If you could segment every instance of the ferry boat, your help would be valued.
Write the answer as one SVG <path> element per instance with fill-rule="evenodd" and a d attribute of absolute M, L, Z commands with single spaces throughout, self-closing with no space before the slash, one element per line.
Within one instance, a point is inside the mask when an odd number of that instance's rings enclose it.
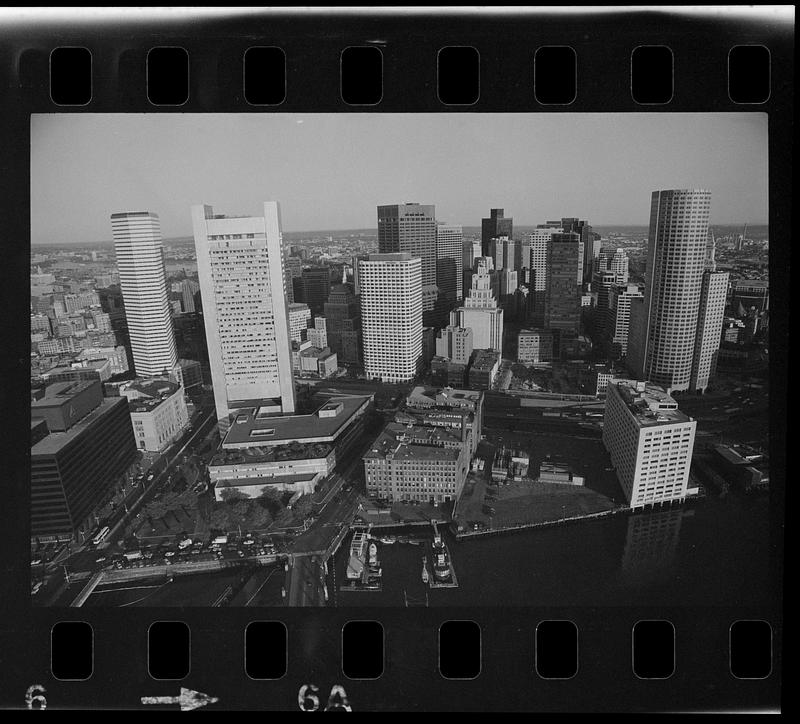
<path fill-rule="evenodd" d="M 428 583 L 430 578 L 427 566 L 427 557 L 423 555 L 422 581 L 426 584 Z"/>
<path fill-rule="evenodd" d="M 450 579 L 451 575 L 450 557 L 449 552 L 440 534 L 436 531 L 433 541 L 432 548 L 433 554 L 432 558 L 434 577 L 437 581 L 446 581 Z"/>
<path fill-rule="evenodd" d="M 368 538 L 366 534 L 362 532 L 355 532 L 350 547 L 350 554 L 346 574 L 348 579 L 353 580 L 361 580 L 364 571 L 365 559 Z"/>

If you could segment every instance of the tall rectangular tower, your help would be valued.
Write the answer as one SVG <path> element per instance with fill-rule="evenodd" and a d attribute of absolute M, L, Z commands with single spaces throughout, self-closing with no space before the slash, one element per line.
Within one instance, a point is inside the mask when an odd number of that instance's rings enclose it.
<path fill-rule="evenodd" d="M 634 370 L 641 379 L 646 379 L 671 391 L 689 389 L 695 346 L 703 276 L 706 260 L 711 193 L 706 190 L 661 190 L 652 193 L 645 291 L 644 327 L 636 330 L 637 344 L 642 349 L 641 368 Z"/>
<path fill-rule="evenodd" d="M 117 213 L 111 215 L 112 232 L 133 358 L 135 373 L 140 376 L 155 376 L 170 370 L 177 364 L 177 354 L 168 298 L 159 218 L 156 214 L 146 211 Z"/>
<path fill-rule="evenodd" d="M 504 217 L 504 209 L 500 208 L 490 209 L 490 217 L 482 219 L 481 234 L 482 256 L 490 256 L 490 245 L 491 239 L 503 236 L 509 237 L 509 239 L 513 237 L 513 218 L 509 218 Z"/>
<path fill-rule="evenodd" d="M 422 259 L 409 253 L 374 253 L 359 261 L 360 295 L 364 366 L 366 377 L 387 382 L 405 382 L 413 379 L 418 372 L 418 362 L 422 353 Z"/>
<path fill-rule="evenodd" d="M 717 355 L 720 347 L 729 278 L 728 272 L 724 272 L 707 270 L 703 273 L 698 321 L 690 384 L 690 391 L 695 392 L 703 392 L 707 388 L 709 381 L 715 372 Z"/>
<path fill-rule="evenodd" d="M 441 296 L 454 302 L 463 299 L 463 276 L 461 267 L 463 252 L 463 233 L 462 226 L 443 222 L 437 222 L 436 229 L 436 272 L 437 284 Z"/>
<path fill-rule="evenodd" d="M 580 259 L 580 239 L 578 233 L 553 233 L 547 246 L 547 284 L 545 296 L 544 313 L 545 327 L 572 334 L 578 334 L 580 321 L 580 289 L 576 276 L 576 266 Z"/>
<path fill-rule="evenodd" d="M 192 206 L 192 215 L 197 262 L 212 378 L 218 420 L 226 426 L 229 416 L 239 408 L 260 405 L 268 412 L 292 413 L 296 409 L 290 350 L 290 334 L 284 285 L 285 279 L 279 205 L 275 202 L 264 202 L 262 217 L 229 217 L 214 214 L 211 206 Z"/>
<path fill-rule="evenodd" d="M 378 227 L 378 253 L 407 253 L 421 259 L 421 274 L 423 311 L 429 311 L 434 308 L 437 297 L 436 229 L 435 206 L 413 203 L 386 205 L 377 207 Z"/>

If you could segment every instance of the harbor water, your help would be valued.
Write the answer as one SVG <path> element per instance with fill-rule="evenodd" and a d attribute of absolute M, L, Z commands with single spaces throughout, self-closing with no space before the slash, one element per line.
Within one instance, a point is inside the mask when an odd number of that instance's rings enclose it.
<path fill-rule="evenodd" d="M 767 494 L 731 494 L 723 498 L 708 498 L 683 506 L 636 513 L 456 541 L 448 531 L 444 535 L 459 582 L 458 588 L 432 590 L 422 582 L 422 556 L 429 556 L 433 529 L 379 530 L 374 536 L 405 534 L 415 539 L 426 535 L 425 546 L 398 542 L 379 546 L 383 575 L 381 591 L 339 591 L 331 603 L 338 606 L 404 606 L 407 598 L 416 603 L 427 600 L 429 606 L 581 606 L 690 605 L 694 606 L 757 605 L 769 600 L 769 502 Z M 336 578 L 344 581 L 350 542 L 346 538 L 336 555 Z"/>

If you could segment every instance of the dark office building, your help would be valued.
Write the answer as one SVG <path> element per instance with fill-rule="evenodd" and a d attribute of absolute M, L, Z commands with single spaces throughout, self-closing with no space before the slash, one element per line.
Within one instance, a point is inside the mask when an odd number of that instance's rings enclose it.
<path fill-rule="evenodd" d="M 32 403 L 31 492 L 31 537 L 42 539 L 70 539 L 80 530 L 86 531 L 94 527 L 93 511 L 105 502 L 112 493 L 115 480 L 127 470 L 137 457 L 127 397 L 102 399 L 102 388 L 99 381 L 89 382 L 58 383 L 48 387 L 45 397 Z M 48 426 L 49 434 L 43 437 L 40 428 L 43 421 Z"/>
<path fill-rule="evenodd" d="M 481 228 L 481 240 L 482 256 L 491 256 L 491 239 L 505 236 L 512 240 L 513 228 L 513 218 L 509 217 L 504 217 L 504 209 L 490 209 L 490 218 L 483 218 Z"/>
<path fill-rule="evenodd" d="M 760 313 L 769 310 L 769 282 L 760 280 L 750 280 L 741 279 L 731 282 L 731 305 L 737 313 L 740 303 L 746 312 L 753 307 Z"/>
<path fill-rule="evenodd" d="M 348 285 L 340 284 L 333 286 L 327 301 L 324 306 L 324 315 L 326 319 L 328 345 L 332 351 L 336 353 L 340 363 L 349 364 L 361 364 L 361 327 L 360 306 L 357 298 L 352 292 Z"/>
<path fill-rule="evenodd" d="M 435 206 L 414 203 L 377 206 L 378 234 L 378 253 L 387 253 L 408 252 L 413 256 L 420 257 L 422 261 L 422 312 L 433 310 L 437 297 L 437 266 L 436 243 L 437 235 L 435 213 Z"/>
<path fill-rule="evenodd" d="M 547 260 L 548 276 L 544 302 L 544 315 L 545 327 L 559 332 L 555 337 L 577 335 L 580 327 L 580 289 L 577 279 L 580 256 L 580 236 L 576 233 L 554 233 L 547 247 Z"/>
<path fill-rule="evenodd" d="M 563 232 L 568 233 L 574 233 L 578 234 L 581 244 L 582 250 L 582 270 L 583 282 L 587 283 L 591 282 L 592 273 L 593 251 L 595 239 L 600 239 L 599 235 L 592 231 L 592 227 L 584 220 L 580 220 L 574 217 L 562 218 L 561 225 Z"/>
<path fill-rule="evenodd" d="M 205 327 L 202 315 L 196 312 L 181 315 L 174 318 L 173 323 L 176 347 L 179 358 L 199 361 L 203 364 L 207 364 L 209 359 Z"/>
<path fill-rule="evenodd" d="M 311 310 L 313 316 L 319 316 L 323 315 L 324 305 L 329 296 L 331 284 L 331 271 L 329 267 L 315 267 L 307 269 L 303 269 L 301 276 L 303 293 L 301 301 L 308 305 Z"/>

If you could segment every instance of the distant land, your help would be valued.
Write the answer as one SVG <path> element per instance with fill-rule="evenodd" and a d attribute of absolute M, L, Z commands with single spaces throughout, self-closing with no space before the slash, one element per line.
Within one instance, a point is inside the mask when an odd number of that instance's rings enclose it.
<path fill-rule="evenodd" d="M 337 229 L 302 231 L 283 231 L 283 237 L 291 243 L 312 237 L 318 238 L 327 236 L 342 237 L 363 235 L 377 236 L 377 228 L 358 228 L 356 229 Z M 593 230 L 605 237 L 614 234 L 645 237 L 648 232 L 648 225 L 593 225 Z M 49 243 L 32 244 L 32 247 L 40 250 L 48 248 L 63 248 L 67 246 L 73 246 L 77 248 L 104 248 L 113 246 L 113 240 L 98 241 Z M 741 224 L 711 224 L 716 236 L 720 237 L 740 234 L 745 226 Z M 768 239 L 768 224 L 748 224 L 747 223 L 747 237 L 754 239 Z M 193 236 L 181 236 L 177 237 L 164 238 L 162 242 L 174 245 L 193 243 Z M 479 226 L 462 226 L 465 236 L 480 236 L 481 230 Z M 526 233 L 535 229 L 537 225 L 514 225 L 514 233 Z"/>

